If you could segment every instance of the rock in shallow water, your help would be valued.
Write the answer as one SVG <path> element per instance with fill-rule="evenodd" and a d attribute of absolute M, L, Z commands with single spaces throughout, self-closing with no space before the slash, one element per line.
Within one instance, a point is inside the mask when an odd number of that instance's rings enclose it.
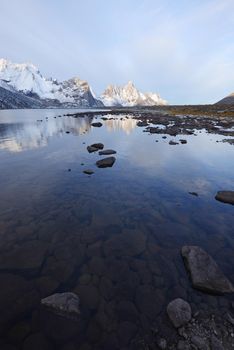
<path fill-rule="evenodd" d="M 224 203 L 226 203 L 234 205 L 234 191 L 218 191 L 215 197 L 215 199 Z"/>
<path fill-rule="evenodd" d="M 192 284 L 194 288 L 210 293 L 215 294 L 231 293 L 234 292 L 234 288 L 232 284 L 224 275 L 216 263 L 209 254 L 208 254 L 201 248 L 197 246 L 183 246 L 182 249 L 182 257 L 184 258 L 186 266 L 188 269 L 191 275 Z"/>
<path fill-rule="evenodd" d="M 178 145 L 179 143 L 171 140 L 170 142 L 169 140 L 169 145 Z"/>
<path fill-rule="evenodd" d="M 108 157 L 103 159 L 102 159 L 96 162 L 96 165 L 100 168 L 112 167 L 115 162 L 116 158 L 114 157 Z"/>
<path fill-rule="evenodd" d="M 74 293 L 70 292 L 67 292 L 63 293 L 56 293 L 43 299 L 41 299 L 41 305 L 45 307 L 50 311 L 60 316 L 66 317 L 66 318 L 70 319 L 74 319 L 78 318 L 80 313 L 79 306 L 79 297 Z"/>
<path fill-rule="evenodd" d="M 104 148 L 104 144 L 100 143 L 95 143 L 90 146 L 98 149 L 102 149 L 101 150 Z"/>
<path fill-rule="evenodd" d="M 180 298 L 177 298 L 169 303 L 167 307 L 167 312 L 170 319 L 173 324 L 176 328 L 180 327 L 188 323 L 191 319 L 191 308 L 189 304 L 187 302 Z"/>
<path fill-rule="evenodd" d="M 94 122 L 90 124 L 94 127 L 101 127 L 102 125 L 102 123 L 100 122 Z"/>
<path fill-rule="evenodd" d="M 98 151 L 98 148 L 93 146 L 87 146 L 87 150 L 90 154 L 91 153 Z"/>
<path fill-rule="evenodd" d="M 116 151 L 111 149 L 106 149 L 108 150 L 99 151 L 99 155 L 107 155 L 116 154 Z"/>
<path fill-rule="evenodd" d="M 48 243 L 37 240 L 33 240 L 31 241 L 25 242 L 18 246 L 12 248 L 9 252 L 5 252 L 1 253 L 0 260 L 0 270 L 8 270 L 30 272 L 38 270 L 41 266 L 45 258 L 48 247 Z"/>
<path fill-rule="evenodd" d="M 89 175 L 91 175 L 95 172 L 90 169 L 86 169 L 82 172 Z"/>

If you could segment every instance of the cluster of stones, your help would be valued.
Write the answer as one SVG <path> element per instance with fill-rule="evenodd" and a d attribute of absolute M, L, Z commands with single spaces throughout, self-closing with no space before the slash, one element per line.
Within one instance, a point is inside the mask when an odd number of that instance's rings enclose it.
<path fill-rule="evenodd" d="M 116 154 L 116 151 L 111 149 L 107 149 L 103 150 L 104 146 L 102 143 L 97 143 L 87 146 L 87 150 L 89 153 L 98 152 L 100 156 L 101 155 L 109 155 Z M 111 157 L 107 157 L 99 160 L 96 162 L 96 166 L 99 168 L 103 168 L 112 167 L 114 164 L 116 160 L 116 158 L 112 156 Z M 83 172 L 86 174 L 90 175 L 94 173 L 94 171 L 90 169 L 85 169 Z"/>

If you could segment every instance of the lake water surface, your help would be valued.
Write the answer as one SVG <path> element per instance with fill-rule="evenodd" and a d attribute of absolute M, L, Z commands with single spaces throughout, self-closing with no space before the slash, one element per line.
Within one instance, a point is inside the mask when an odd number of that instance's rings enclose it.
<path fill-rule="evenodd" d="M 181 137 L 187 140 L 187 144 L 169 145 L 170 139 L 179 140 L 181 136 L 162 138 L 162 134 L 149 135 L 136 125 L 137 121 L 129 115 L 109 116 L 104 122 L 98 115 L 93 118 L 104 123 L 100 128 L 91 126 L 92 118 L 87 116 L 78 118 L 64 116 L 70 110 L 14 110 L 0 112 L 0 314 L 1 344 L 10 344 L 9 349 L 39 349 L 38 343 L 43 349 L 137 349 L 151 332 L 157 328 L 164 337 L 173 336 L 173 330 L 166 316 L 166 306 L 173 298 L 181 297 L 190 302 L 194 311 L 223 312 L 229 307 L 230 298 L 225 296 L 210 296 L 192 289 L 180 253 L 181 247 L 188 244 L 199 245 L 212 255 L 230 280 L 234 282 L 233 258 L 234 238 L 234 227 L 233 206 L 217 202 L 214 197 L 218 190 L 233 190 L 234 170 L 234 145 L 215 142 L 224 138 L 220 135 L 208 134 L 204 131 Z M 80 297 L 81 318 L 77 332 L 72 332 L 69 322 L 58 330 L 50 325 L 51 320 L 41 322 L 40 309 L 40 299 L 54 293 L 74 290 Z M 116 161 L 112 168 L 98 169 L 94 163 L 102 157 L 96 153 L 88 153 L 86 147 L 97 142 L 103 143 L 106 149 L 116 149 Z M 95 172 L 90 176 L 83 173 L 84 169 L 91 169 Z M 197 197 L 188 192 L 197 192 Z"/>

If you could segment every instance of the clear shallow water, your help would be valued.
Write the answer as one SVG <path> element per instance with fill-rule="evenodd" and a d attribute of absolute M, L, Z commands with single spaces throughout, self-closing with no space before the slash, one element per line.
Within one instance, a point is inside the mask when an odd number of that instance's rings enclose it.
<path fill-rule="evenodd" d="M 215 142 L 224 138 L 223 136 L 207 134 L 203 131 L 194 135 L 162 138 L 163 135 L 149 135 L 136 125 L 136 120 L 124 115 L 103 122 L 102 128 L 93 128 L 89 117 L 79 118 L 64 116 L 65 110 L 20 110 L 14 111 L 0 111 L 0 181 L 1 185 L 0 208 L 0 277 L 2 289 L 0 293 L 0 321 L 2 332 L 2 342 L 12 344 L 20 349 L 26 341 L 38 342 L 37 335 L 51 348 L 62 349 L 67 344 L 94 349 L 117 349 L 133 346 L 148 333 L 153 326 L 159 328 L 162 335 L 169 336 L 173 332 L 165 314 L 166 306 L 172 298 L 181 297 L 189 301 L 195 311 L 201 309 L 214 312 L 225 311 L 229 306 L 229 297 L 208 296 L 192 289 L 180 255 L 180 248 L 186 244 L 199 244 L 212 255 L 230 279 L 234 282 L 233 261 L 234 234 L 233 207 L 215 201 L 214 196 L 218 190 L 233 189 L 234 170 L 233 163 L 234 146 Z M 79 294 L 81 305 L 81 319 L 78 334 L 60 336 L 51 333 L 41 321 L 39 309 L 40 299 L 57 291 L 74 291 Z M 97 153 L 88 154 L 86 146 L 101 141 L 107 148 L 117 150 L 116 161 L 112 168 L 98 169 L 94 163 L 101 158 Z M 172 146 L 168 144 L 169 140 L 178 140 L 187 138 L 188 144 Z M 84 175 L 83 170 L 89 168 L 95 172 L 92 176 Z M 187 192 L 197 192 L 199 197 L 192 196 Z"/>

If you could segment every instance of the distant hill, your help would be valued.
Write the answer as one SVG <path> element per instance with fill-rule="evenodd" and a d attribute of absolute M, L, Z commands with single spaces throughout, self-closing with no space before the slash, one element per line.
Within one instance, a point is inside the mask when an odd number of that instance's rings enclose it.
<path fill-rule="evenodd" d="M 226 104 L 231 105 L 233 104 L 234 106 L 234 93 L 231 93 L 231 94 L 222 99 L 215 104 Z"/>

